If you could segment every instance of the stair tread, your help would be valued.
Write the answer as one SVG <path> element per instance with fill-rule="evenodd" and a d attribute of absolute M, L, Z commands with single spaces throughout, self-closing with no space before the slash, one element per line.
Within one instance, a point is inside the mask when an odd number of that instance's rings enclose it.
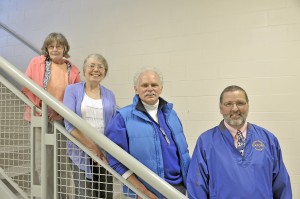
<path fill-rule="evenodd" d="M 1 146 L 0 149 L 0 153 L 14 152 L 23 150 L 30 149 L 30 146 L 29 145 L 21 146 L 14 146 L 10 145 L 12 146 Z"/>
<path fill-rule="evenodd" d="M 4 171 L 8 176 L 12 178 L 13 177 L 18 176 L 24 174 L 30 173 L 31 169 L 30 167 L 31 165 L 30 161 L 29 163 L 26 163 L 22 165 L 7 167 L 9 168 L 4 169 Z"/>

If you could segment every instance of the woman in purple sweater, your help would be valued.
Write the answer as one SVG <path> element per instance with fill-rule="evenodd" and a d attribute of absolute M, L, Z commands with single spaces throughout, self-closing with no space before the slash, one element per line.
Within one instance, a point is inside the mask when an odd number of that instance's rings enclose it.
<path fill-rule="evenodd" d="M 83 73 L 86 81 L 71 85 L 66 88 L 64 98 L 64 104 L 74 112 L 88 122 L 92 126 L 96 128 L 99 133 L 104 133 L 105 129 L 115 113 L 116 105 L 115 95 L 111 91 L 100 84 L 103 79 L 105 78 L 108 71 L 108 64 L 104 57 L 98 54 L 91 54 L 85 59 L 83 67 Z M 87 197 L 92 198 L 112 198 L 112 176 L 106 172 L 104 168 L 98 165 L 84 152 L 80 149 L 73 142 L 69 141 L 67 145 L 68 154 L 72 163 L 76 197 L 78 199 Z M 65 127 L 68 132 L 80 142 L 105 162 L 107 162 L 105 152 L 91 139 L 72 125 L 72 124 L 65 120 Z"/>

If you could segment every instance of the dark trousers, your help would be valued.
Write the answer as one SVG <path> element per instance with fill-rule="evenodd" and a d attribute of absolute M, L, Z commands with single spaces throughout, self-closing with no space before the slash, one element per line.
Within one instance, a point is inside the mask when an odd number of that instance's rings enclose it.
<path fill-rule="evenodd" d="M 75 188 L 76 199 L 99 199 L 97 198 L 112 199 L 113 197 L 113 179 L 112 175 L 108 172 L 103 167 L 98 165 L 91 160 L 91 164 L 92 174 L 93 179 L 87 179 L 85 175 L 85 172 L 79 169 L 76 165 L 72 164 L 73 173 L 73 177 Z"/>

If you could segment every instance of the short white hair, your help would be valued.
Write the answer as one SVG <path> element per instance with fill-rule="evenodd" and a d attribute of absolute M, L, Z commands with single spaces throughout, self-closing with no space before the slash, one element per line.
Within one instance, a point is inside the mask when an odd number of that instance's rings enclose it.
<path fill-rule="evenodd" d="M 141 68 L 139 71 L 138 70 L 134 76 L 134 86 L 137 86 L 140 76 L 146 72 L 153 72 L 158 75 L 158 76 L 160 80 L 161 86 L 163 86 L 163 76 L 159 69 L 158 69 L 154 67 L 145 67 Z"/>

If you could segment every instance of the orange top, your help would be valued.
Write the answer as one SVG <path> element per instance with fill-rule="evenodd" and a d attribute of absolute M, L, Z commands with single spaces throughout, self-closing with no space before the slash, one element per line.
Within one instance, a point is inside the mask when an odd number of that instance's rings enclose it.
<path fill-rule="evenodd" d="M 68 75 L 67 66 L 64 62 L 63 66 L 61 65 L 57 65 L 52 63 L 51 66 L 51 74 L 50 79 L 47 85 L 47 91 L 53 96 L 57 99 L 62 102 L 63 100 L 64 93 L 65 89 L 68 84 Z"/>
<path fill-rule="evenodd" d="M 29 65 L 27 69 L 26 70 L 26 76 L 27 76 L 35 82 L 42 88 L 43 88 L 43 83 L 45 71 L 45 61 L 46 57 L 42 55 L 41 56 L 35 57 L 31 60 Z M 65 60 L 66 65 L 67 63 L 71 64 L 70 76 L 69 79 L 68 84 L 73 84 L 79 82 L 80 82 L 80 78 L 79 73 L 80 73 L 77 67 L 67 60 Z M 41 100 L 25 87 L 24 88 L 23 86 L 22 91 L 34 104 L 36 106 L 40 109 L 41 101 Z M 25 120 L 30 121 L 31 119 L 31 110 L 29 106 L 27 106 L 25 110 L 24 117 Z M 59 78 L 55 77 L 51 71 L 52 74 L 50 78 L 52 78 L 54 82 L 55 81 L 62 78 Z"/>

